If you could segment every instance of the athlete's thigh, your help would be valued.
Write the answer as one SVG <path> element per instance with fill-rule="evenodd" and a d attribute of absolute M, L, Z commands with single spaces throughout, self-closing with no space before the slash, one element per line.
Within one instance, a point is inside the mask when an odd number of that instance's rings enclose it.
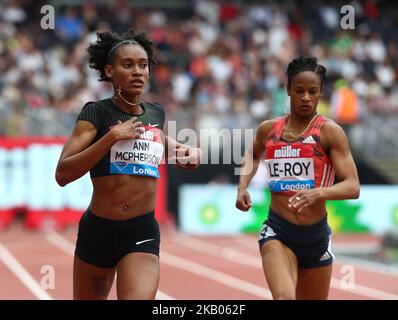
<path fill-rule="evenodd" d="M 329 291 L 331 278 L 332 274 L 332 264 L 329 265 L 315 268 L 299 268 L 298 275 L 296 295 L 297 299 L 318 300 L 324 300 L 328 298 Z"/>
<path fill-rule="evenodd" d="M 122 258 L 117 267 L 117 291 L 118 299 L 127 300 L 137 300 L 135 299 L 146 300 L 155 299 L 156 294 L 159 282 L 159 259 L 157 255 L 149 253 L 138 252 L 128 254 Z"/>
<path fill-rule="evenodd" d="M 263 267 L 266 279 L 274 299 L 295 299 L 295 293 L 297 277 L 297 260 L 295 254 L 287 247 L 278 240 L 269 240 L 261 246 L 261 251 Z"/>
<path fill-rule="evenodd" d="M 75 300 L 102 300 L 107 299 L 115 277 L 116 268 L 100 268 L 86 263 L 80 259 L 76 256 L 74 257 L 73 280 L 73 294 Z"/>

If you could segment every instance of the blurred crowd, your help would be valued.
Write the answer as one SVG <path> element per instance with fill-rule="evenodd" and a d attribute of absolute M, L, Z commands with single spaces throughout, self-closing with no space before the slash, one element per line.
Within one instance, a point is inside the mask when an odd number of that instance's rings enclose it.
<path fill-rule="evenodd" d="M 157 45 L 157 63 L 144 99 L 163 103 L 169 120 L 177 120 L 178 126 L 197 129 L 206 128 L 252 128 L 264 119 L 282 115 L 288 110 L 285 70 L 289 61 L 298 55 L 315 56 L 329 69 L 319 111 L 344 125 L 354 124 L 366 115 L 389 116 L 398 115 L 398 5 L 386 0 L 350 1 L 212 1 L 208 0 L 182 1 L 180 7 L 164 6 L 165 1 L 158 1 L 159 6 L 134 6 L 133 1 L 72 1 L 73 5 L 60 1 L 54 2 L 55 16 L 55 29 L 42 29 L 40 23 L 45 13 L 40 13 L 41 7 L 52 1 L 5 0 L 0 3 L 0 135 L 68 135 L 77 115 L 85 102 L 112 96 L 110 84 L 99 82 L 97 72 L 88 68 L 86 47 L 96 39 L 96 31 L 108 29 L 120 33 L 130 27 L 146 32 Z M 355 29 L 341 29 L 341 7 L 348 4 L 355 9 Z"/>

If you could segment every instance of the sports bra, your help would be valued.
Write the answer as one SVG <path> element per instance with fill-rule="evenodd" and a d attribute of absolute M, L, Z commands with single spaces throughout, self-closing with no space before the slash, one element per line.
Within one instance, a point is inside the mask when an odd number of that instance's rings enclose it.
<path fill-rule="evenodd" d="M 271 192 L 289 196 L 300 190 L 331 186 L 334 182 L 335 172 L 328 154 L 324 149 L 320 142 L 320 129 L 327 119 L 322 116 L 317 114 L 309 127 L 299 138 L 293 141 L 285 140 L 282 136 L 287 122 L 288 116 L 278 118 L 272 128 L 267 138 L 265 145 L 265 158 L 267 177 L 267 183 Z"/>

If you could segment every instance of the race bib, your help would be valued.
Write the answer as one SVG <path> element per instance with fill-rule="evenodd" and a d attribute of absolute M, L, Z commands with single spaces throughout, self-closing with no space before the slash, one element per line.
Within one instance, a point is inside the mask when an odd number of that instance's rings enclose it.
<path fill-rule="evenodd" d="M 110 154 L 110 174 L 123 174 L 145 176 L 159 178 L 159 174 L 158 167 L 161 161 L 164 149 L 160 135 L 161 131 L 151 126 L 144 126 L 145 131 L 140 136 L 138 139 L 125 140 L 119 141 L 112 146 Z"/>
<path fill-rule="evenodd" d="M 294 147 L 290 145 L 285 146 L 272 146 L 267 148 L 265 161 L 266 165 L 267 179 L 269 188 L 272 192 L 295 191 L 306 189 L 311 189 L 315 187 L 314 163 L 313 156 L 313 150 L 311 146 L 304 146 Z"/>

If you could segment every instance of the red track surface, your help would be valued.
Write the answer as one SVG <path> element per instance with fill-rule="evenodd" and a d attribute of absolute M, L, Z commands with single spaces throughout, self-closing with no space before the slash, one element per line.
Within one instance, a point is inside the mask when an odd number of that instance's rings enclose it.
<path fill-rule="evenodd" d="M 270 296 L 263 273 L 255 235 L 251 236 L 229 236 L 209 237 L 184 235 L 171 228 L 163 227 L 161 247 L 161 276 L 158 299 L 219 299 L 224 300 L 269 299 Z M 0 299 L 72 299 L 72 271 L 73 253 L 76 236 L 76 228 L 56 233 L 50 233 L 42 231 L 27 231 L 15 224 L 9 228 L 0 232 Z M 332 283 L 328 299 L 398 299 L 398 272 L 387 268 L 378 268 L 373 265 L 364 264 L 359 261 L 337 259 L 334 265 Z M 378 245 L 378 239 L 373 237 L 334 235 L 335 248 L 351 244 Z M 54 272 L 54 288 L 43 289 L 41 284 L 48 271 L 50 267 Z M 344 280 L 347 274 L 347 268 L 354 272 L 355 288 L 344 288 Z M 108 299 L 116 299 L 114 286 Z"/>

